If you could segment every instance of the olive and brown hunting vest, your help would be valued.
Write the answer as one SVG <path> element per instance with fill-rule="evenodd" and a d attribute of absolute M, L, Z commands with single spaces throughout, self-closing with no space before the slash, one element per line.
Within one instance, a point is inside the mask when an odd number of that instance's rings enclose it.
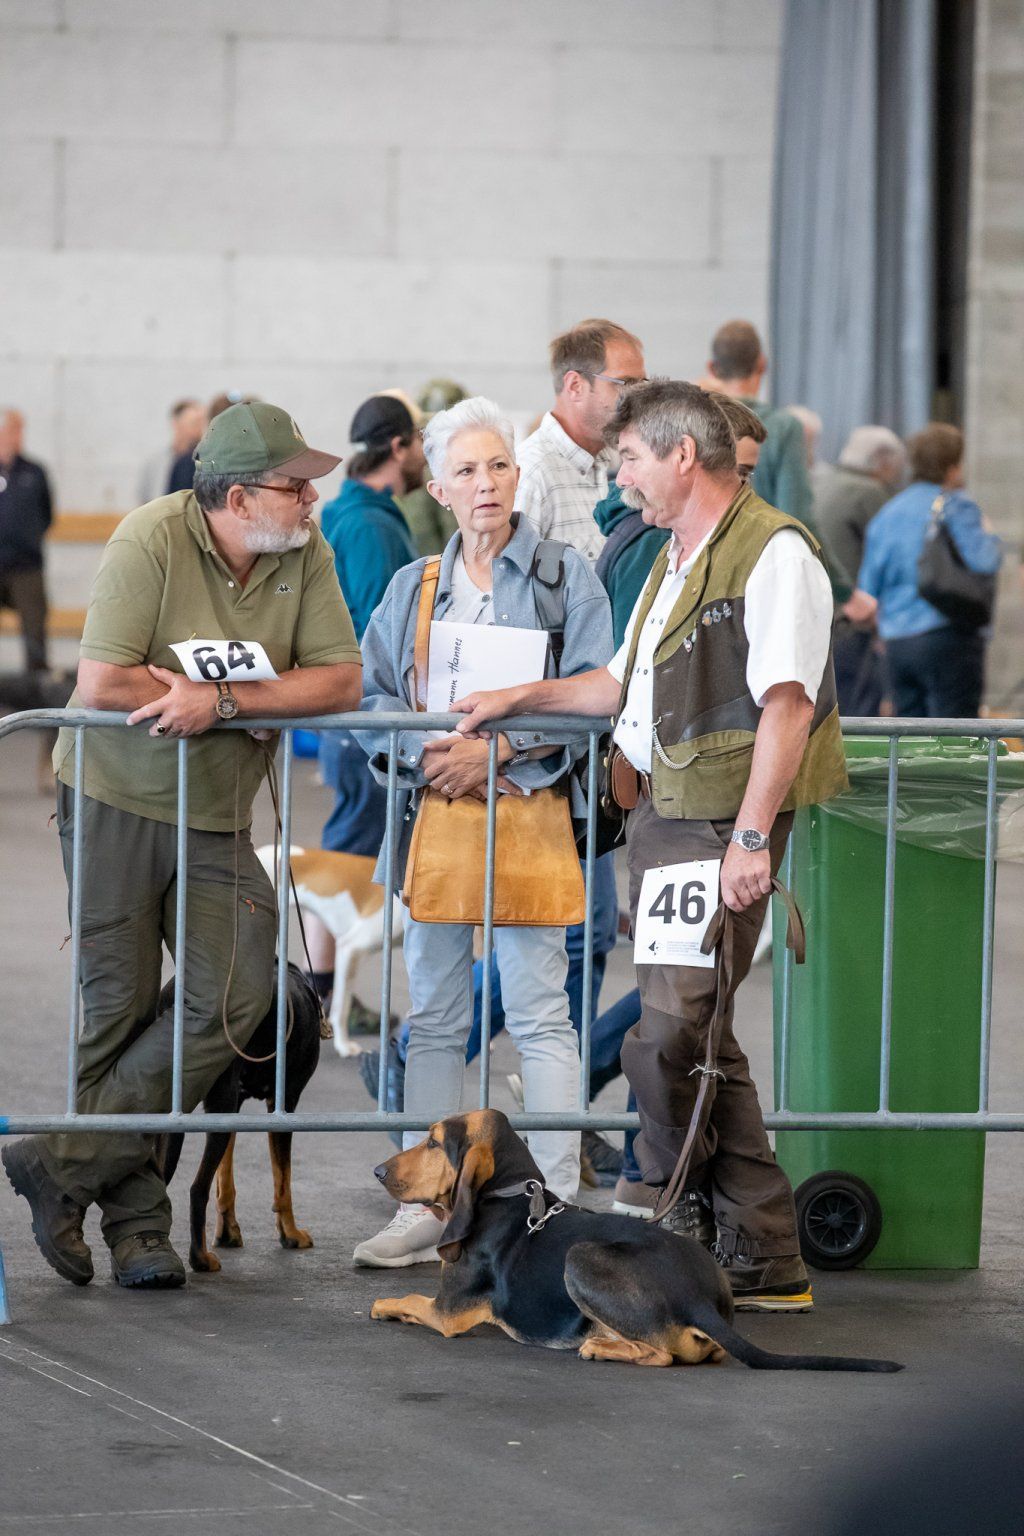
<path fill-rule="evenodd" d="M 800 521 L 773 509 L 744 485 L 728 508 L 686 578 L 654 654 L 651 796 L 657 814 L 670 819 L 730 820 L 738 814 L 749 778 L 755 736 L 762 714 L 745 681 L 749 646 L 744 624 L 745 588 L 750 575 L 771 537 L 785 527 L 800 533 L 821 560 L 820 546 Z M 829 652 L 816 700 L 807 747 L 782 811 L 831 799 L 848 787 L 830 641 Z M 668 568 L 668 545 L 658 555 L 645 588 L 633 630 L 618 712 L 624 707 L 641 632 Z"/>

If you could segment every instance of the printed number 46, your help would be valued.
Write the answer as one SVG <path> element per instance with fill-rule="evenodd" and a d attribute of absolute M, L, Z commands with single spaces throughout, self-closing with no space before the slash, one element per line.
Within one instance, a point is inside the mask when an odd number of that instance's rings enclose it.
<path fill-rule="evenodd" d="M 222 680 L 227 676 L 228 668 L 235 670 L 242 667 L 252 670 L 256 665 L 256 657 L 242 642 L 230 641 L 227 648 L 227 666 L 217 653 L 216 648 L 210 646 L 198 647 L 192 652 L 197 667 L 205 679 L 212 681 Z"/>
<path fill-rule="evenodd" d="M 706 915 L 706 887 L 702 881 L 690 881 L 680 889 L 678 917 L 687 924 L 696 925 L 703 921 Z M 649 910 L 649 917 L 660 917 L 665 924 L 671 924 L 677 914 L 674 905 L 675 886 L 670 882 L 661 891 Z"/>

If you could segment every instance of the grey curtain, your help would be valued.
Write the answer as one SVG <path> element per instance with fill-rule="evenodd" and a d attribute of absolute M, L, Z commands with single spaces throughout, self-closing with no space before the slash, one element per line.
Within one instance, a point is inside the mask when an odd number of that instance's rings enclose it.
<path fill-rule="evenodd" d="M 808 404 L 824 419 L 822 456 L 833 459 L 852 427 L 878 422 L 906 434 L 927 421 L 933 384 L 933 165 L 935 0 L 787 0 L 783 34 L 774 177 L 771 297 L 771 383 L 775 404 Z"/>

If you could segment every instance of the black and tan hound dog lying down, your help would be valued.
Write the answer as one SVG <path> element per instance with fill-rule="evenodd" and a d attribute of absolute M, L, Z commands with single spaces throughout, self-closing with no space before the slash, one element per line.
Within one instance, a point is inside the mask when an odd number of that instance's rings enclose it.
<path fill-rule="evenodd" d="M 443 1261 L 440 1291 L 435 1300 L 419 1294 L 374 1302 L 371 1317 L 423 1325 L 451 1338 L 483 1323 L 495 1324 L 520 1343 L 578 1351 L 581 1358 L 658 1366 L 723 1359 L 725 1352 L 755 1369 L 890 1372 L 903 1368 L 887 1360 L 768 1353 L 734 1331 L 732 1295 L 726 1277 L 709 1253 L 695 1240 L 631 1218 L 560 1205 L 544 1187 L 536 1164 L 501 1112 L 484 1110 L 436 1122 L 423 1142 L 373 1170 L 394 1199 L 430 1206 L 447 1224 L 437 1245 Z"/>
<path fill-rule="evenodd" d="M 219 1272 L 221 1263 L 206 1245 L 206 1216 L 213 1179 L 217 1177 L 217 1218 L 214 1242 L 220 1247 L 242 1247 L 243 1240 L 235 1212 L 236 1195 L 233 1172 L 234 1133 L 212 1132 L 206 1134 L 204 1152 L 190 1190 L 190 1267 L 197 1272 Z M 277 982 L 268 1011 L 245 1046 L 246 1055 L 258 1061 L 236 1056 L 207 1093 L 202 1104 L 207 1113 L 235 1113 L 246 1099 L 263 1099 L 271 1110 L 274 1104 L 276 1075 Z M 285 1111 L 293 1111 L 318 1064 L 320 1049 L 320 1006 L 310 982 L 294 964 L 288 966 L 289 1024 L 286 1047 Z M 271 1131 L 268 1136 L 274 1190 L 273 1205 L 280 1244 L 289 1249 L 307 1249 L 313 1246 L 311 1234 L 295 1225 L 291 1189 L 291 1132 Z M 165 1182 L 170 1183 L 178 1163 L 184 1138 L 180 1133 L 161 1138 L 163 1145 L 158 1152 Z M 174 980 L 165 985 L 158 1001 L 161 1012 L 174 1003 Z"/>

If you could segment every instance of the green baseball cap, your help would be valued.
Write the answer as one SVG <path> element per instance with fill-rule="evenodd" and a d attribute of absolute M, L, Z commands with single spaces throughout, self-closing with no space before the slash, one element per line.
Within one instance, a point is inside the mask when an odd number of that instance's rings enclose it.
<path fill-rule="evenodd" d="M 285 410 L 268 403 L 256 401 L 236 404 L 218 415 L 211 421 L 194 454 L 197 470 L 216 475 L 274 472 L 299 479 L 314 479 L 327 474 L 341 463 L 340 457 L 310 448 L 292 417 Z"/>
<path fill-rule="evenodd" d="M 440 377 L 430 380 L 423 388 L 418 397 L 418 405 L 426 417 L 450 408 L 468 397 L 465 389 L 452 379 Z"/>

